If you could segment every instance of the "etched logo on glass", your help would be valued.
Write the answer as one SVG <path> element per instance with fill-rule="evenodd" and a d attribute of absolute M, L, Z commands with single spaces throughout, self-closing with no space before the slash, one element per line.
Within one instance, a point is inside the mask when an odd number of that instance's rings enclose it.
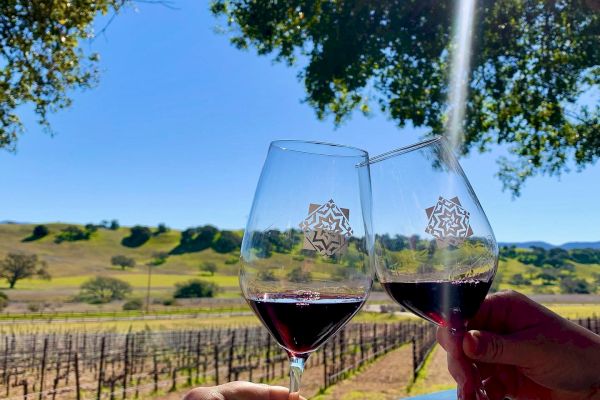
<path fill-rule="evenodd" d="M 325 256 L 332 256 L 338 253 L 342 253 L 347 247 L 349 238 L 353 235 L 353 231 L 349 223 L 349 209 L 338 207 L 332 199 L 324 204 L 310 204 L 308 211 L 309 215 L 299 224 L 300 228 L 304 233 L 304 237 L 303 249 L 310 250 L 314 250 Z"/>
<path fill-rule="evenodd" d="M 443 247 L 460 245 L 464 240 L 473 235 L 473 232 L 469 224 L 470 214 L 461 204 L 457 196 L 449 200 L 440 196 L 436 205 L 430 207 L 425 210 L 429 219 L 425 232 L 430 234 L 436 238 L 438 246 Z"/>

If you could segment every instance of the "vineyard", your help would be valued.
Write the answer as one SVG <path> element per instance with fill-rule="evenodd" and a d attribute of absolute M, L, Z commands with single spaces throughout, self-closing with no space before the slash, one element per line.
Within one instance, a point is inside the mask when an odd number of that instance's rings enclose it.
<path fill-rule="evenodd" d="M 172 391 L 193 385 L 216 384 L 238 379 L 269 382 L 287 375 L 287 356 L 271 338 L 263 327 L 257 327 L 128 333 L 94 333 L 7 335 L 0 336 L 0 399 L 121 399 L 148 398 L 151 394 Z M 435 342 L 435 327 L 422 322 L 383 323 L 353 323 L 342 330 L 308 360 L 308 369 L 322 368 L 323 374 L 321 388 L 325 388 L 345 378 L 352 372 L 382 355 L 405 344 L 412 345 L 414 376 Z M 600 318 L 591 318 L 575 321 L 596 333 L 600 332 Z"/>
<path fill-rule="evenodd" d="M 147 331 L 124 334 L 112 333 L 100 334 L 94 333 L 9 335 L 0 336 L 0 399 L 108 399 L 145 398 L 152 393 L 173 391 L 183 386 L 207 383 L 216 384 L 238 379 L 266 382 L 287 375 L 287 356 L 262 327 L 153 332 Z M 404 322 L 391 324 L 351 324 L 341 331 L 309 359 L 308 368 L 323 368 L 323 389 L 342 379 L 354 370 L 403 344 L 412 343 L 415 369 L 422 362 L 428 349 L 432 347 L 435 339 L 435 329 L 429 324 Z"/>

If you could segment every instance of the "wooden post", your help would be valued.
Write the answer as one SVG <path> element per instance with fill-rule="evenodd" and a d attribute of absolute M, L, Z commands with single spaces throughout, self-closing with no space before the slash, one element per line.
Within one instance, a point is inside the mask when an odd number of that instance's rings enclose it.
<path fill-rule="evenodd" d="M 76 400 L 81 400 L 80 385 L 80 377 L 79 362 L 79 358 L 77 350 L 74 355 L 74 360 L 75 366 L 74 364 L 75 372 L 76 393 Z"/>
<path fill-rule="evenodd" d="M 214 345 L 214 355 L 215 375 L 215 381 L 216 385 L 220 385 L 219 378 L 219 346 L 216 342 Z"/>
<path fill-rule="evenodd" d="M 40 374 L 39 400 L 42 400 L 43 396 L 45 373 L 47 359 L 48 343 L 48 337 L 46 336 L 44 340 L 43 355 Z"/>
<path fill-rule="evenodd" d="M 101 400 L 101 396 L 102 386 L 104 378 L 104 368 L 105 346 L 105 341 L 106 337 L 102 335 L 101 341 L 100 360 L 98 373 L 97 396 L 97 400 Z"/>

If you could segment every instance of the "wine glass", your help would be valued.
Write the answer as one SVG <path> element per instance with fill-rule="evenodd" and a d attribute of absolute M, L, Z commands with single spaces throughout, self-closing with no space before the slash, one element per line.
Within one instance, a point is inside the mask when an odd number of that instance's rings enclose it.
<path fill-rule="evenodd" d="M 467 322 L 476 314 L 491 285 L 497 269 L 498 257 L 498 247 L 491 227 L 473 189 L 455 157 L 446 139 L 437 137 L 374 157 L 370 161 L 372 185 L 373 221 L 375 244 L 375 267 L 378 278 L 386 292 L 398 303 L 415 314 L 438 325 L 448 327 L 452 333 L 460 338 L 464 334 Z M 482 385 L 478 393 L 481 398 L 488 398 Z"/>
<path fill-rule="evenodd" d="M 370 266 L 370 256 L 372 247 L 370 178 L 367 152 L 356 148 L 323 143 L 283 140 L 271 143 L 260 177 L 243 239 L 241 253 L 240 285 L 245 299 L 278 344 L 287 351 L 290 361 L 290 393 L 298 393 L 305 362 L 311 353 L 324 343 L 350 320 L 362 307 L 371 289 L 373 276 Z"/>

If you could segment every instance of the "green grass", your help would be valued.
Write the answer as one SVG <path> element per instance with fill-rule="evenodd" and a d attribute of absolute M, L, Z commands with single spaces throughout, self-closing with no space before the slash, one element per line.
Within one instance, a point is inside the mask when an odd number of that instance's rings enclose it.
<path fill-rule="evenodd" d="M 129 248 L 121 245 L 121 240 L 129 234 L 129 228 L 121 228 L 115 231 L 100 229 L 87 241 L 54 243 L 55 235 L 68 224 L 47 224 L 51 232 L 47 237 L 31 242 L 21 241 L 32 233 L 34 224 L 0 224 L 0 259 L 8 252 L 18 251 L 36 254 L 47 263 L 53 279 L 49 281 L 34 279 L 19 281 L 14 290 L 5 290 L 13 303 L 42 302 L 61 304 L 74 296 L 83 282 L 96 275 L 108 275 L 124 280 L 134 287 L 133 296 L 140 297 L 145 295 L 147 280 L 147 264 L 156 252 L 168 252 L 177 246 L 181 234 L 176 229 L 154 237 L 138 248 Z M 236 298 L 240 294 L 237 275 L 239 270 L 238 253 L 220 254 L 210 249 L 199 252 L 170 256 L 164 264 L 153 268 L 151 295 L 162 299 L 171 295 L 176 284 L 195 278 L 213 282 L 222 288 L 217 297 Z M 525 265 L 514 259 L 501 260 L 499 265 L 500 289 L 512 289 L 528 294 L 543 292 L 548 293 L 560 293 L 559 283 L 547 286 L 534 277 L 541 269 Z M 600 273 L 600 265 L 587 265 L 575 264 L 575 276 L 593 282 L 595 273 Z M 135 268 L 124 271 L 110 264 L 111 256 L 121 254 L 135 259 L 137 264 Z M 318 271 L 313 272 L 313 278 L 317 280 L 326 278 L 337 266 L 326 263 L 319 259 L 304 261 L 318 263 Z M 270 258 L 262 260 L 264 264 L 274 268 L 276 274 L 280 274 L 281 268 L 288 256 L 275 253 Z M 514 286 L 507 283 L 515 273 L 521 273 L 527 278 L 533 277 L 533 285 Z M 200 273 L 199 266 L 204 262 L 214 262 L 217 266 L 217 272 L 213 277 Z M 0 280 L 0 289 L 6 289 L 7 284 Z"/>
<path fill-rule="evenodd" d="M 557 281 L 549 285 L 544 285 L 542 280 L 535 278 L 543 269 L 530 265 L 526 265 L 515 259 L 509 258 L 510 259 L 500 260 L 498 268 L 498 274 L 501 278 L 499 290 L 515 290 L 527 294 L 541 293 L 550 294 L 561 294 L 559 281 Z M 590 283 L 594 284 L 595 280 L 595 274 L 600 274 L 600 264 L 584 264 L 572 263 L 574 266 L 574 277 L 587 280 Z M 526 278 L 531 280 L 532 285 L 512 285 L 508 283 L 511 277 L 518 273 L 522 274 Z"/>

